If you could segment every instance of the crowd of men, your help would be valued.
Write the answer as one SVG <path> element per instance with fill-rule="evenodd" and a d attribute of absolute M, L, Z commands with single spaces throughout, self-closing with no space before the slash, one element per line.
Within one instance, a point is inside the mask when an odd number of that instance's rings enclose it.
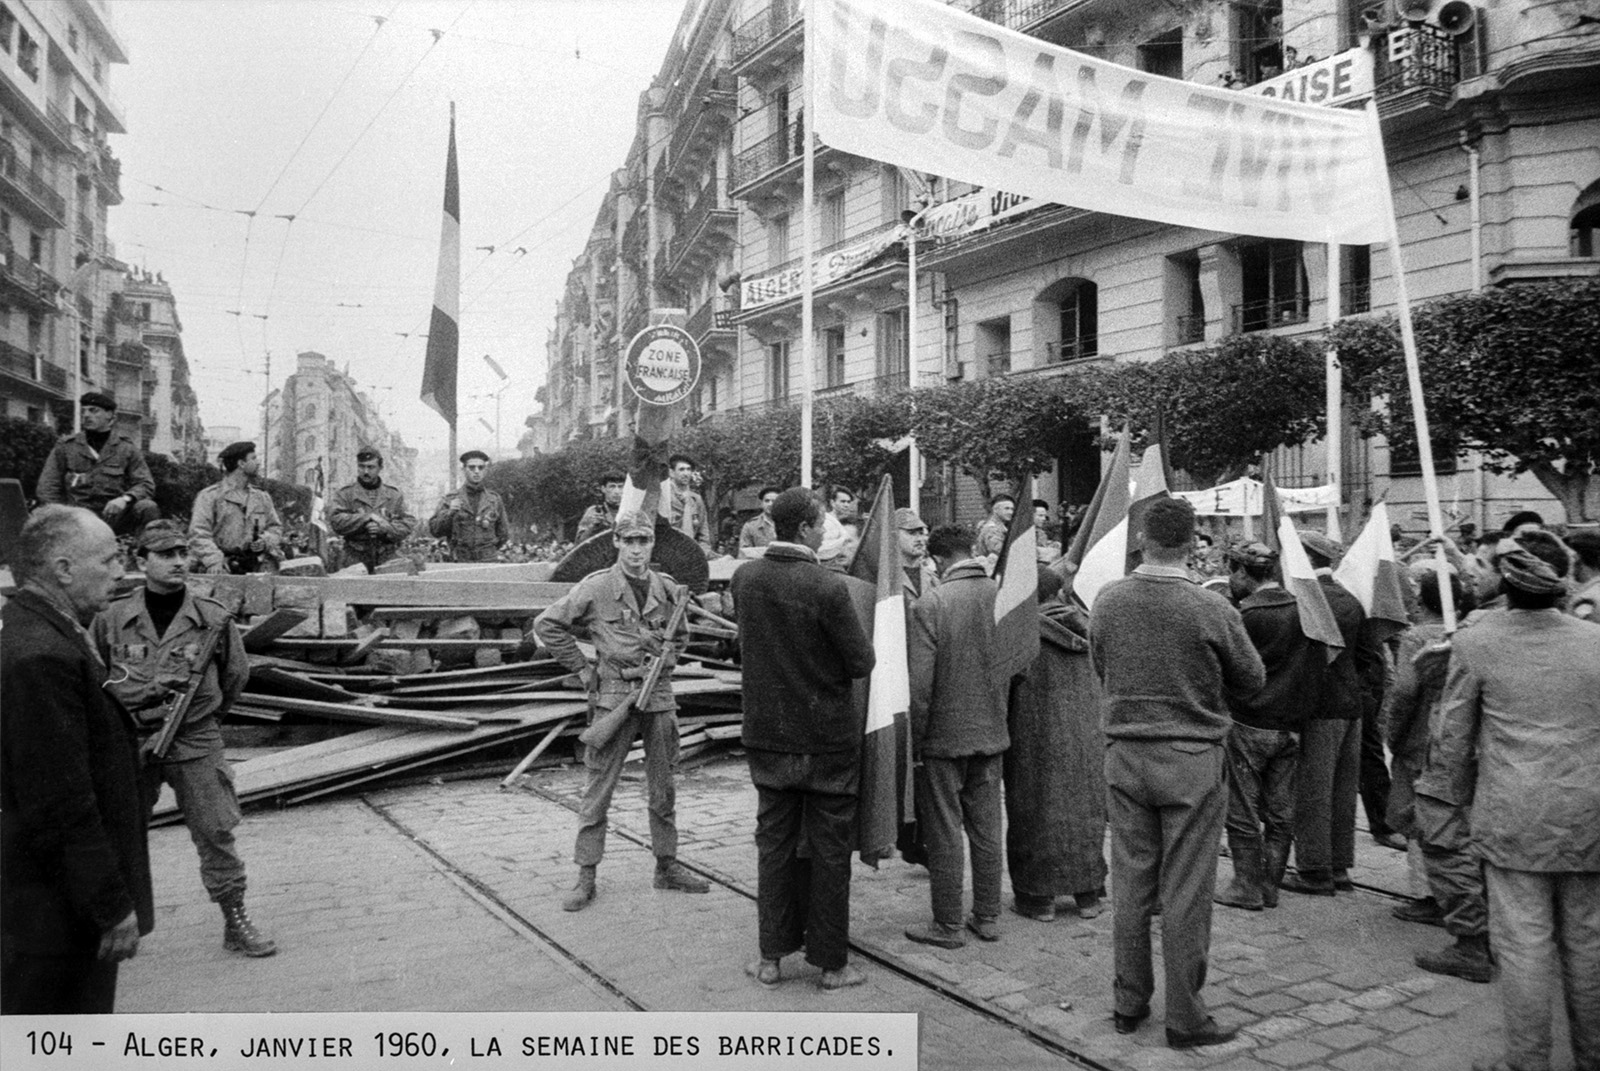
<path fill-rule="evenodd" d="M 1376 619 L 1333 576 L 1345 548 L 1320 531 L 1299 536 L 1342 641 L 1336 648 L 1309 639 L 1277 549 L 1243 539 L 1220 550 L 1226 579 L 1205 576 L 1219 552 L 1198 540 L 1193 507 L 1179 498 L 1150 503 L 1134 536 L 1140 564 L 1085 609 L 1070 597 L 1072 566 L 1041 538 L 1038 657 L 1022 676 L 1003 676 L 995 639 L 996 561 L 1017 502 L 998 495 L 981 527 L 929 526 L 909 508 L 893 513 L 911 687 L 907 742 L 916 802 L 897 843 L 905 862 L 929 870 L 929 917 L 906 927 L 907 940 L 949 949 L 1004 939 L 1002 878 L 1009 872 L 1012 912 L 1032 923 L 1098 915 L 1109 883 L 1113 916 L 1112 1018 L 1119 1033 L 1141 1029 L 1154 991 L 1151 927 L 1161 925 L 1167 1044 L 1184 1049 L 1230 1041 L 1202 999 L 1214 903 L 1249 912 L 1277 907 L 1281 891 L 1322 898 L 1353 889 L 1358 799 L 1377 843 L 1408 852 L 1416 898 L 1394 911 L 1401 920 L 1443 927 L 1452 943 L 1416 958 L 1421 968 L 1481 983 L 1501 976 L 1508 1054 L 1494 1068 L 1535 1071 L 1550 1065 L 1552 998 L 1565 1001 L 1577 1068 L 1600 1068 L 1600 532 L 1550 533 L 1536 514 L 1520 514 L 1465 553 L 1448 539 L 1420 541 L 1407 578 L 1410 627 Z M 160 784 L 172 786 L 199 854 L 202 883 L 223 913 L 225 948 L 258 957 L 277 950 L 244 910 L 245 870 L 231 832 L 240 820 L 216 721 L 243 686 L 248 663 L 228 612 L 184 584 L 188 570 L 250 572 L 282 554 L 277 515 L 254 477 L 253 443 L 222 451 L 223 479 L 200 496 L 189 525 L 148 518 L 148 473 L 124 457 L 125 489 L 96 472 L 97 460 L 125 450 L 85 399 L 85 431 L 64 441 L 47 469 L 74 506 L 48 500 L 25 524 L 15 560 L 20 592 L 4 607 L 0 803 L 5 829 L 4 1011 L 110 1010 L 117 968 L 152 925 L 152 892 L 143 828 Z M 746 970 L 763 987 L 784 982 L 783 958 L 802 950 L 829 992 L 864 980 L 848 959 L 849 889 L 862 767 L 863 681 L 873 671 L 872 586 L 845 573 L 861 539 L 853 493 L 767 487 L 739 542 L 751 552 L 730 586 L 744 672 L 743 742 L 757 796 L 759 954 Z M 651 567 L 658 521 L 708 547 L 706 504 L 692 488 L 692 459 L 673 457 L 657 517 L 621 510 L 622 476 L 607 476 L 580 536 L 610 532 L 617 564 L 585 578 L 534 622 L 537 641 L 581 679 L 592 708 L 569 912 L 595 903 L 610 802 L 633 742 L 643 739 L 656 889 L 704 894 L 708 883 L 678 860 L 673 775 L 678 736 L 669 672 L 686 644 L 689 591 Z M 361 451 L 357 481 L 332 495 L 327 520 L 369 571 L 391 557 L 417 526 L 374 450 Z M 489 457 L 469 450 L 461 489 L 443 498 L 427 526 L 462 561 L 491 560 L 509 538 L 504 503 L 482 484 Z M 143 515 L 136 539 L 144 586 L 113 600 L 122 569 L 115 532 Z M 1225 837 L 1232 877 L 1218 889 L 1218 845 Z M 1048 535 L 1049 509 L 1034 502 L 1034 523 Z M 1465 616 L 1452 634 L 1445 608 Z"/>

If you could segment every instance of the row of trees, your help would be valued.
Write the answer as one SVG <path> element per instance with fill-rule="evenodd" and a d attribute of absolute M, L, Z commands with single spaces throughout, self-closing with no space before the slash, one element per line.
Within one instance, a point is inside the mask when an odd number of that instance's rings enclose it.
<path fill-rule="evenodd" d="M 1015 483 L 1049 468 L 1068 442 L 1102 417 L 1115 429 L 1127 424 L 1141 440 L 1162 420 L 1172 463 L 1206 486 L 1238 477 L 1264 453 L 1309 441 L 1325 433 L 1324 355 L 1331 340 L 1339 349 L 1347 401 L 1361 434 L 1415 439 L 1397 322 L 1389 316 L 1343 320 L 1324 336 L 1238 335 L 1152 361 L 1093 364 L 1053 378 L 997 377 L 875 398 L 849 397 L 819 401 L 814 429 L 815 481 L 870 487 L 894 459 L 884 445 L 911 433 L 931 462 L 950 463 L 991 488 Z M 1600 279 L 1523 285 L 1451 297 L 1417 308 L 1413 317 L 1435 450 L 1440 458 L 1469 449 L 1482 451 L 1491 471 L 1530 473 L 1561 500 L 1571 520 L 1600 520 Z M 799 410 L 789 406 L 696 425 L 675 436 L 674 448 L 694 456 L 708 480 L 706 498 L 754 484 L 790 485 L 799 479 Z M 628 443 L 612 440 L 575 442 L 560 452 L 495 465 L 489 482 L 510 497 L 519 520 L 550 524 L 575 517 L 590 501 L 602 473 L 627 467 Z"/>

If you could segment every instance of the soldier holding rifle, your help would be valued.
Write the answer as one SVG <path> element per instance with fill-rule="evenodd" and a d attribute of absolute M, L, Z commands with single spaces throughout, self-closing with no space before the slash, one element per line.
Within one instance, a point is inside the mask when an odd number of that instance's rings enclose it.
<path fill-rule="evenodd" d="M 642 734 L 645 753 L 650 832 L 656 863 L 654 888 L 704 894 L 710 886 L 676 861 L 675 789 L 672 768 L 678 753 L 678 728 L 669 676 L 688 630 L 682 625 L 689 591 L 649 568 L 655 540 L 653 519 L 636 512 L 620 515 L 612 532 L 619 559 L 612 567 L 590 574 L 536 619 L 533 631 L 561 664 L 582 676 L 590 696 L 592 724 L 585 736 L 588 777 L 580 810 L 574 860 L 579 868 L 577 883 L 562 902 L 566 911 L 582 911 L 596 896 L 595 871 L 603 855 L 609 805 L 633 741 Z M 597 661 L 591 664 L 577 646 L 581 635 L 595 646 Z M 597 739 L 614 723 L 619 727 L 606 738 Z M 651 684 L 647 695 L 640 684 Z"/>
<path fill-rule="evenodd" d="M 417 522 L 407 511 L 402 492 L 382 479 L 384 460 L 379 450 L 367 446 L 356 453 L 358 481 L 337 489 L 327 507 L 327 520 L 333 531 L 344 539 L 349 558 L 361 563 L 369 574 L 374 573 L 379 565 L 395 557 L 401 544 L 412 534 Z"/>
<path fill-rule="evenodd" d="M 219 904 L 225 919 L 224 948 L 253 957 L 273 955 L 277 945 L 258 930 L 243 907 L 247 876 L 232 833 L 242 818 L 218 723 L 244 688 L 249 676 L 248 658 L 228 610 L 219 602 L 190 593 L 185 583 L 190 547 L 180 522 L 158 520 L 147 525 L 135 550 L 145 574 L 145 586 L 113 601 L 95 620 L 90 634 L 109 671 L 104 688 L 131 714 L 142 740 L 146 806 L 153 807 L 162 780 L 171 785 L 200 858 L 201 879 L 212 901 Z"/>
<path fill-rule="evenodd" d="M 223 480 L 198 492 L 192 509 L 189 532 L 191 551 L 198 568 L 207 573 L 244 574 L 275 570 L 282 557 L 282 525 L 269 493 L 250 485 L 260 469 L 254 442 L 243 441 L 230 444 L 220 452 L 218 460 L 224 473 Z"/>

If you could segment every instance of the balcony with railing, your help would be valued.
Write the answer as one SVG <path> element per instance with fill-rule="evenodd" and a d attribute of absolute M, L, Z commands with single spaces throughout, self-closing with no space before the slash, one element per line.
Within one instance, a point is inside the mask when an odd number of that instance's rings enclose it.
<path fill-rule="evenodd" d="M 0 341 L 0 373 L 12 380 L 19 381 L 58 398 L 69 398 L 67 371 L 9 342 Z"/>
<path fill-rule="evenodd" d="M 689 317 L 686 323 L 686 330 L 697 343 L 702 345 L 714 335 L 730 338 L 737 333 L 730 320 L 731 312 L 726 299 L 714 295 L 701 304 Z"/>
<path fill-rule="evenodd" d="M 741 73 L 778 65 L 788 58 L 799 56 L 803 46 L 802 22 L 803 8 L 799 0 L 773 0 L 770 4 L 758 14 L 737 27 L 734 32 L 734 70 Z"/>
<path fill-rule="evenodd" d="M 730 191 L 736 196 L 747 196 L 756 193 L 755 186 L 791 165 L 798 165 L 804 154 L 804 130 L 803 115 L 797 115 L 793 121 L 787 122 L 780 129 L 749 146 L 735 156 L 729 184 Z M 766 113 L 756 113 L 746 119 L 746 123 L 767 119 Z"/>
<path fill-rule="evenodd" d="M 678 115 L 667 156 L 672 174 L 682 179 L 691 179 L 715 153 L 719 143 L 733 122 L 737 106 L 736 80 L 732 72 L 724 68 L 713 66 L 707 68 L 693 90 L 685 97 Z"/>
<path fill-rule="evenodd" d="M 968 9 L 972 14 L 1015 30 L 1026 32 L 1065 8 L 1082 5 L 1082 0 L 973 0 Z"/>
<path fill-rule="evenodd" d="M 707 267 L 722 253 L 737 243 L 738 211 L 730 204 L 721 204 L 722 195 L 715 178 L 698 192 L 693 203 L 680 219 L 669 248 L 668 271 L 672 277 L 680 277 Z"/>
<path fill-rule="evenodd" d="M 1461 79 L 1461 59 L 1458 38 L 1448 36 L 1426 24 L 1390 32 L 1383 38 L 1375 41 L 1375 94 L 1380 116 L 1389 119 L 1448 105 L 1456 85 Z"/>
<path fill-rule="evenodd" d="M 20 255 L 9 240 L 0 240 L 0 283 L 5 284 L 0 293 L 37 311 L 46 312 L 59 312 L 55 297 L 61 289 L 59 282 L 38 266 Z"/>
<path fill-rule="evenodd" d="M 1060 364 L 1097 358 L 1099 354 L 1097 335 L 1083 335 L 1078 338 L 1045 342 L 1046 364 Z"/>
<path fill-rule="evenodd" d="M 643 275 L 646 266 L 649 232 L 646 214 L 649 207 L 641 207 L 632 216 L 624 229 L 621 243 L 620 254 L 621 260 L 638 274 Z"/>
<path fill-rule="evenodd" d="M 17 147 L 7 139 L 0 139 L 0 192 L 10 195 L 8 199 L 19 207 L 36 222 L 49 226 L 63 226 L 67 217 L 66 200 L 40 175 L 22 161 Z"/>
<path fill-rule="evenodd" d="M 1370 312 L 1372 307 L 1370 281 L 1365 279 L 1345 282 L 1340 286 L 1340 307 L 1341 315 L 1347 315 Z"/>
<path fill-rule="evenodd" d="M 1238 334 L 1308 323 L 1310 300 L 1303 293 L 1281 297 L 1236 304 L 1232 308 L 1232 319 L 1233 333 Z"/>

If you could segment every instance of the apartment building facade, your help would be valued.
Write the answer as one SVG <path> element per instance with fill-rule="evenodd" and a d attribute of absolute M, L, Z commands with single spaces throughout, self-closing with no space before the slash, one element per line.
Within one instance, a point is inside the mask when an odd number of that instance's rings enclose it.
<path fill-rule="evenodd" d="M 129 61 L 105 0 L 5 0 L 0 5 L 0 414 L 68 428 L 75 390 L 107 389 L 107 358 L 113 343 L 104 315 L 111 302 L 105 265 L 114 264 L 114 252 L 105 238 L 107 209 L 121 202 L 119 162 L 107 139 L 126 130 L 125 118 L 109 87 L 111 67 Z"/>
<path fill-rule="evenodd" d="M 818 395 L 884 392 L 967 379 L 1066 375 L 1102 362 L 1148 360 L 1236 333 L 1312 334 L 1325 328 L 1332 291 L 1346 316 L 1394 310 L 1394 273 L 1384 246 L 1340 248 L 1189 229 L 1034 202 L 815 145 L 816 242 L 814 376 Z M 1415 302 L 1483 287 L 1600 273 L 1600 25 L 1581 3 L 1307 0 L 1191 0 L 1156 5 L 1130 0 L 957 0 L 970 13 L 1050 42 L 1153 73 L 1251 92 L 1289 92 L 1329 64 L 1357 57 L 1371 78 L 1344 102 L 1378 101 L 1411 296 Z M 709 352 L 694 418 L 797 402 L 801 386 L 801 206 L 803 6 L 798 0 L 743 0 L 706 9 L 696 39 L 736 77 L 736 109 L 723 172 L 721 149 L 684 153 L 693 193 L 673 200 L 672 155 L 658 156 L 712 93 L 673 98 L 671 88 L 685 83 L 683 34 L 641 109 L 641 133 L 619 189 L 641 198 L 620 218 L 618 279 L 643 278 L 632 294 L 688 309 Z M 1342 462 L 1345 496 L 1355 514 L 1382 495 L 1406 528 L 1423 527 L 1415 450 L 1350 435 Z M 1443 498 L 1458 516 L 1492 526 L 1524 506 L 1559 516 L 1559 507 L 1534 479 L 1496 476 L 1468 457 L 1441 459 Z M 1051 502 L 1082 503 L 1093 493 L 1102 461 L 1088 426 L 1039 483 Z M 973 481 L 930 470 L 923 497 L 930 515 L 968 520 L 982 509 Z M 1281 452 L 1274 464 L 1286 484 L 1321 484 L 1327 464 L 1320 442 Z M 686 258 L 675 255 L 712 225 L 737 239 Z M 918 287 L 908 295 L 908 214 L 925 209 L 917 227 Z M 647 311 L 624 301 L 616 337 L 624 345 Z M 559 447 L 563 401 L 551 392 L 546 448 Z M 564 356 L 552 350 L 551 383 Z"/>
<path fill-rule="evenodd" d="M 356 480 L 356 453 L 367 446 L 377 448 L 385 458 L 384 479 L 402 490 L 413 509 L 422 508 L 415 498 L 418 450 L 406 445 L 402 437 L 385 424 L 375 403 L 345 371 L 341 371 L 326 355 L 311 350 L 297 354 L 296 369 L 281 387 L 270 392 L 264 403 L 264 428 L 257 450 L 263 473 L 272 478 L 328 493 Z"/>
<path fill-rule="evenodd" d="M 102 279 L 111 297 L 104 316 L 105 355 L 94 387 L 112 395 L 118 403 L 118 419 L 134 435 L 144 451 L 164 454 L 181 461 L 215 460 L 207 455 L 207 439 L 200 419 L 198 399 L 192 387 L 175 295 L 163 275 L 136 268 L 102 270 Z"/>

